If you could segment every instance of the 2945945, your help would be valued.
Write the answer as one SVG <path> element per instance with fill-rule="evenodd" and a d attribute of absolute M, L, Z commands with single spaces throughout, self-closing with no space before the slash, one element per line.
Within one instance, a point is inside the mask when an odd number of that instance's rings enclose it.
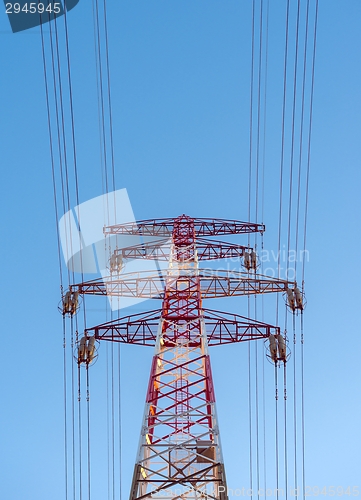
<path fill-rule="evenodd" d="M 13 3 L 6 3 L 5 7 L 7 14 L 16 14 L 20 13 L 37 14 L 48 13 L 59 14 L 61 11 L 61 3 L 57 2 L 52 4 L 46 4 L 39 2 L 33 2 L 25 3 L 24 5 L 20 5 L 20 3 L 17 2 Z"/>

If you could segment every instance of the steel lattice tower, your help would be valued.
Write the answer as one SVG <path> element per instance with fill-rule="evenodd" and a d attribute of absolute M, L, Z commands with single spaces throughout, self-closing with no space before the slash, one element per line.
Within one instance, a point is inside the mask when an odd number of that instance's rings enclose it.
<path fill-rule="evenodd" d="M 82 346 L 93 345 L 94 339 L 155 346 L 148 387 L 140 442 L 131 487 L 130 500 L 153 498 L 215 499 L 226 500 L 227 492 L 225 472 L 220 441 L 210 360 L 208 346 L 268 338 L 281 341 L 280 328 L 236 315 L 203 308 L 202 299 L 209 298 L 275 292 L 289 292 L 293 283 L 256 274 L 253 250 L 243 246 L 217 241 L 207 240 L 209 236 L 263 232 L 265 226 L 243 222 L 212 219 L 193 219 L 184 215 L 175 219 L 150 220 L 108 227 L 103 231 L 107 234 L 139 235 L 156 237 L 158 241 L 115 250 L 114 255 L 122 259 L 142 258 L 168 261 L 168 270 L 156 273 L 111 274 L 106 280 L 95 280 L 71 286 L 70 293 L 151 298 L 163 300 L 161 309 L 125 317 L 85 330 Z M 230 272 L 199 268 L 198 261 L 230 257 L 243 258 L 247 263 L 247 272 Z M 284 353 L 272 354 L 273 361 L 286 361 Z M 90 358 L 86 353 L 79 356 L 79 363 L 89 363 Z M 170 239 L 169 251 L 162 245 Z"/>
<path fill-rule="evenodd" d="M 186 218 L 180 218 L 174 222 L 168 272 L 166 277 L 162 311 L 151 370 L 140 446 L 131 491 L 131 499 L 143 498 L 149 495 L 151 491 L 158 491 L 163 498 L 173 486 L 172 497 L 179 496 L 185 498 L 200 498 L 205 495 L 213 495 L 216 490 L 226 491 L 226 482 L 216 415 L 215 402 L 207 339 L 202 310 L 202 301 L 194 224 Z M 174 484 L 178 485 L 176 493 L 174 490 Z M 226 498 L 222 493 L 219 498 Z"/>

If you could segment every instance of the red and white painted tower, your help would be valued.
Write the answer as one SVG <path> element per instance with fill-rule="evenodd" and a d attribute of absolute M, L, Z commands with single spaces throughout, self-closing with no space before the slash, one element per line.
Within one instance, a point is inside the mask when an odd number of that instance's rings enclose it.
<path fill-rule="evenodd" d="M 220 500 L 227 499 L 226 480 L 217 419 L 214 389 L 208 348 L 212 345 L 269 338 L 276 349 L 271 356 L 275 362 L 286 360 L 283 350 L 277 351 L 277 342 L 281 337 L 279 328 L 237 315 L 211 310 L 203 307 L 202 299 L 209 298 L 286 291 L 294 284 L 256 274 L 255 254 L 251 248 L 206 238 L 220 235 L 264 232 L 264 226 L 236 221 L 209 219 L 193 219 L 184 215 L 174 219 L 152 220 L 107 227 L 104 234 L 152 236 L 157 237 L 156 241 L 114 251 L 120 259 L 137 258 L 168 260 L 168 270 L 155 273 L 148 272 L 111 275 L 108 279 L 91 281 L 71 286 L 70 293 L 162 299 L 161 309 L 125 317 L 85 330 L 83 345 L 93 344 L 93 339 L 155 346 L 148 387 L 141 435 L 129 500 L 152 498 L 167 498 L 199 499 L 207 497 Z M 248 272 L 237 272 L 199 268 L 198 261 L 226 258 L 241 258 Z M 79 358 L 80 363 L 88 363 L 90 358 L 84 355 Z M 170 239 L 169 251 L 162 245 Z"/>
<path fill-rule="evenodd" d="M 193 221 L 185 216 L 174 221 L 168 271 L 166 276 L 162 311 L 150 375 L 141 440 L 133 480 L 130 498 L 133 500 L 147 497 L 153 492 L 162 497 L 200 498 L 205 495 L 225 499 L 225 493 L 216 493 L 226 491 L 226 481 L 218 428 L 215 405 L 215 400 L 207 338 L 202 310 L 202 298 L 198 265 L 195 228 Z"/>

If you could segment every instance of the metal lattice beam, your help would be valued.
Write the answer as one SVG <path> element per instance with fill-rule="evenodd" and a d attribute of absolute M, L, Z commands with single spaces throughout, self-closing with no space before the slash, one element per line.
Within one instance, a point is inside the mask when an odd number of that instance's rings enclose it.
<path fill-rule="evenodd" d="M 162 239 L 155 242 L 148 242 L 130 247 L 123 248 L 114 250 L 116 255 L 121 255 L 123 259 L 143 259 L 164 261 L 168 261 L 170 256 L 170 239 Z M 248 247 L 219 241 L 209 241 L 202 238 L 197 238 L 197 252 L 198 260 L 212 260 L 232 258 L 241 258 L 244 256 L 244 252 L 252 249 Z M 186 247 L 181 250 L 186 253 L 189 249 Z"/>
<path fill-rule="evenodd" d="M 178 281 L 182 281 L 179 275 L 170 276 L 167 271 L 159 271 L 158 275 L 151 272 L 145 271 L 140 273 L 131 273 L 120 276 L 111 276 L 105 280 L 99 279 L 77 284 L 71 286 L 71 291 L 77 291 L 81 294 L 118 296 L 119 297 L 150 298 L 163 299 L 166 284 L 174 283 Z M 227 271 L 206 269 L 200 269 L 199 272 L 201 295 L 203 299 L 210 298 L 233 296 L 239 296 L 278 292 L 283 292 L 288 288 L 294 287 L 296 283 L 256 274 L 244 273 Z M 190 278 L 185 273 L 182 277 L 183 282 Z"/>
<path fill-rule="evenodd" d="M 266 339 L 272 334 L 276 336 L 280 333 L 281 328 L 238 315 L 207 309 L 202 309 L 201 314 L 204 319 L 209 346 L 243 342 L 251 340 Z M 147 312 L 128 316 L 85 329 L 86 336 L 94 335 L 97 340 L 101 340 L 148 346 L 155 346 L 159 322 L 162 316 L 162 310 L 155 310 Z M 183 317 L 185 328 L 187 333 L 185 337 L 188 341 L 187 345 L 193 347 L 197 344 L 192 338 L 193 328 L 198 321 L 198 317 Z M 177 338 L 173 335 L 163 335 L 164 347 L 170 347 L 177 344 Z M 166 320 L 169 327 L 173 326 L 169 315 Z M 173 331 L 171 327 L 167 330 Z"/>
<path fill-rule="evenodd" d="M 185 215 L 176 219 L 172 218 L 141 220 L 134 223 L 128 223 L 104 227 L 104 235 L 134 235 L 147 236 L 170 237 L 172 236 L 174 225 L 177 221 L 182 221 L 182 225 L 189 224 L 194 228 L 194 233 L 196 237 L 203 236 L 211 236 L 235 234 L 255 233 L 258 232 L 263 233 L 266 227 L 262 224 L 257 224 L 235 220 L 217 219 L 206 218 L 202 219 L 198 218 L 193 219 Z"/>

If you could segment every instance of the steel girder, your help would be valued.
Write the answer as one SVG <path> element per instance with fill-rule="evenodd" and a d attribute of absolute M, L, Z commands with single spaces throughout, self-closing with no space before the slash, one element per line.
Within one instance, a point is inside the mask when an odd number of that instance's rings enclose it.
<path fill-rule="evenodd" d="M 117 234 L 126 235 L 136 235 L 147 236 L 172 237 L 174 225 L 178 222 L 182 223 L 183 227 L 187 224 L 194 229 L 194 233 L 195 237 L 204 236 L 211 236 L 235 234 L 255 233 L 258 232 L 262 233 L 266 230 L 264 225 L 234 220 L 203 218 L 191 218 L 185 215 L 175 218 L 141 220 L 133 223 L 128 223 L 104 227 L 104 235 L 111 235 Z"/>
<path fill-rule="evenodd" d="M 267 338 L 272 334 L 276 336 L 280 333 L 281 328 L 238 315 L 207 309 L 201 309 L 201 315 L 204 321 L 209 346 L 219 345 Z M 162 309 L 127 316 L 86 329 L 84 333 L 88 336 L 94 335 L 97 340 L 101 340 L 148 346 L 154 346 L 156 341 L 159 322 L 162 317 Z M 198 316 L 182 316 L 187 333 L 188 345 L 194 347 L 196 343 L 191 336 L 194 325 L 199 320 Z M 176 335 L 163 335 L 164 346 L 168 347 L 175 346 L 177 342 Z M 171 327 L 173 320 L 169 314 L 165 320 Z"/>
<path fill-rule="evenodd" d="M 81 294 L 118 296 L 140 298 L 164 299 L 165 285 L 189 280 L 189 275 L 176 273 L 172 276 L 166 271 L 161 271 L 157 273 L 145 271 L 138 273 L 130 273 L 120 276 L 110 276 L 104 280 L 98 279 L 70 286 L 72 292 L 77 291 Z M 243 273 L 232 271 L 205 269 L 199 269 L 201 299 L 231 296 L 239 296 L 279 292 L 283 292 L 289 287 L 294 287 L 296 283 L 257 274 Z"/>
<path fill-rule="evenodd" d="M 168 261 L 170 256 L 170 238 L 166 239 L 162 239 L 155 242 L 147 242 L 130 247 L 122 248 L 114 250 L 116 255 L 121 255 L 123 259 L 144 259 L 164 261 Z M 214 260 L 228 258 L 241 258 L 244 256 L 244 252 L 252 249 L 245 246 L 222 242 L 223 241 L 209 241 L 202 238 L 197 238 L 197 254 L 198 260 Z M 187 252 L 187 247 L 183 247 L 177 251 Z"/>

